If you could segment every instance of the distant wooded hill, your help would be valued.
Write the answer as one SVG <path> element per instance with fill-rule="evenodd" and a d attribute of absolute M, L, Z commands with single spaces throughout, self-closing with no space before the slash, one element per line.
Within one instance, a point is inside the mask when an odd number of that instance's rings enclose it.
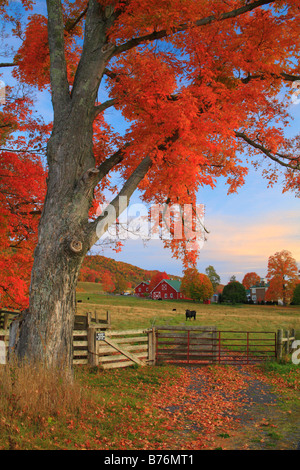
<path fill-rule="evenodd" d="M 146 270 L 131 264 L 119 261 L 99 255 L 93 255 L 85 257 L 80 273 L 79 281 L 90 282 L 100 282 L 105 290 L 110 291 L 122 291 L 133 288 L 142 281 L 147 281 L 151 279 L 153 275 L 161 271 L 158 270 Z M 180 277 L 169 274 L 167 275 L 172 279 L 180 280 Z"/>

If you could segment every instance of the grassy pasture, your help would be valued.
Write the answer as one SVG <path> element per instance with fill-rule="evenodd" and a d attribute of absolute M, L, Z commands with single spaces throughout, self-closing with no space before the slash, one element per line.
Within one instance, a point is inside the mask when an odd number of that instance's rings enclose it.
<path fill-rule="evenodd" d="M 238 370 L 230 366 L 210 366 L 203 368 L 190 369 L 167 365 L 155 367 L 137 367 L 105 371 L 82 366 L 75 368 L 74 383 L 66 382 L 60 373 L 29 364 L 20 368 L 12 364 L 0 367 L 0 450 L 64 450 L 93 449 L 97 450 L 132 449 L 170 450 L 175 449 L 190 450 L 223 448 L 232 449 L 252 448 L 265 449 L 270 448 L 289 449 L 299 441 L 299 367 L 290 362 L 279 364 L 273 362 L 255 369 Z M 219 329 L 274 331 L 279 328 L 287 329 L 295 328 L 300 338 L 300 311 L 298 307 L 206 305 L 186 302 L 154 301 L 126 296 L 111 296 L 101 293 L 101 286 L 93 283 L 80 283 L 76 298 L 83 301 L 77 304 L 77 313 L 97 311 L 105 316 L 107 310 L 111 311 L 113 329 L 138 328 L 161 324 L 179 325 L 185 323 L 185 308 L 191 308 L 197 310 L 197 320 L 189 323 L 197 325 L 216 325 Z M 244 407 L 245 393 L 249 384 L 249 390 L 258 379 L 274 389 L 280 398 L 276 406 L 253 405 L 254 396 L 250 396 L 251 420 L 249 425 L 243 426 L 227 418 Z M 187 403 L 185 395 L 188 388 L 191 394 L 190 384 L 198 384 L 200 388 L 199 394 L 194 390 L 193 400 Z M 200 394 L 202 385 L 206 387 L 204 396 Z M 259 399 L 264 398 L 266 392 L 263 388 Z M 253 394 L 259 393 L 255 387 Z"/>
<path fill-rule="evenodd" d="M 205 305 L 197 302 L 179 301 L 159 301 L 137 298 L 133 296 L 109 295 L 100 293 L 99 286 L 95 287 L 90 285 L 94 283 L 80 283 L 76 299 L 83 301 L 77 304 L 77 313 L 92 312 L 96 311 L 105 316 L 107 310 L 111 312 L 112 329 L 145 328 L 154 325 L 175 325 L 186 324 L 185 315 L 185 309 L 197 310 L 196 321 L 191 320 L 191 324 L 207 326 L 215 325 L 221 330 L 256 331 L 275 331 L 280 328 L 287 329 L 295 329 L 300 336 L 300 306 L 290 306 L 286 307 L 261 305 L 229 305 L 215 304 Z"/>

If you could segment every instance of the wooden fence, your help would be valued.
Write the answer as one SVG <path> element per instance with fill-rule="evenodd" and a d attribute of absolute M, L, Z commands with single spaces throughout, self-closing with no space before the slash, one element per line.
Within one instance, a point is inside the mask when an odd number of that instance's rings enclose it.
<path fill-rule="evenodd" d="M 20 312 L 19 310 L 7 309 L 3 308 L 1 309 L 0 310 L 0 341 L 4 341 L 5 347 L 5 355 L 1 355 L 0 363 L 5 363 L 7 360 L 8 355 L 9 337 L 9 326 L 11 322 Z"/>
<path fill-rule="evenodd" d="M 73 334 L 73 365 L 80 365 L 88 364 L 105 369 L 126 367 L 136 364 L 142 366 L 155 364 L 158 357 L 158 351 L 165 354 L 165 351 L 160 351 L 161 346 L 170 351 L 172 355 L 186 352 L 178 349 L 183 347 L 174 343 L 181 341 L 187 342 L 183 346 L 189 352 L 188 363 L 192 360 L 195 353 L 210 356 L 213 362 L 217 362 L 217 344 L 221 345 L 220 332 L 211 327 L 210 337 L 206 338 L 208 331 L 201 337 L 202 332 L 198 333 L 199 337 L 194 338 L 196 327 L 158 327 L 146 329 L 119 330 L 115 331 L 111 330 L 111 319 L 108 311 L 105 319 L 101 319 L 97 313 L 89 313 L 82 315 L 76 315 Z M 296 338 L 295 329 L 287 330 L 279 329 L 276 334 L 275 355 L 277 360 L 281 360 L 285 355 L 289 355 L 292 351 L 293 343 Z M 7 355 L 9 339 L 9 325 L 12 319 L 17 315 L 19 311 L 6 311 L 0 309 L 0 341 L 4 341 Z M 192 330 L 189 333 L 185 332 L 181 337 L 176 329 Z M 168 329 L 175 330 L 165 338 Z M 175 351 L 170 344 L 171 336 L 174 344 Z M 162 340 L 167 344 L 161 344 Z M 207 340 L 208 344 L 204 344 Z"/>
<path fill-rule="evenodd" d="M 292 344 L 293 342 L 296 338 L 296 334 L 294 329 L 288 330 L 278 329 L 277 334 L 276 357 L 278 361 L 282 359 L 284 354 L 289 355 L 292 351 Z"/>
<path fill-rule="evenodd" d="M 155 363 L 155 335 L 153 329 L 139 329 L 110 331 L 111 323 L 110 315 L 108 311 L 105 321 L 95 314 L 90 313 L 83 315 L 76 315 L 73 334 L 73 365 L 88 364 L 105 369 L 119 368 L 131 366 L 135 364 L 143 366 Z"/>
<path fill-rule="evenodd" d="M 111 326 L 111 317 L 109 312 L 106 313 L 106 319 L 101 319 L 97 312 L 90 312 L 80 315 L 76 315 L 75 317 L 73 335 L 73 365 L 82 365 L 91 363 L 90 348 L 89 344 L 93 342 L 93 337 L 96 331 L 107 331 Z"/>
<path fill-rule="evenodd" d="M 135 364 L 142 366 L 154 364 L 155 360 L 154 337 L 154 331 L 151 329 L 137 329 L 118 331 L 100 331 L 94 328 L 90 328 L 89 351 L 89 363 L 94 366 L 98 366 L 103 369 L 121 368 L 131 366 Z"/>

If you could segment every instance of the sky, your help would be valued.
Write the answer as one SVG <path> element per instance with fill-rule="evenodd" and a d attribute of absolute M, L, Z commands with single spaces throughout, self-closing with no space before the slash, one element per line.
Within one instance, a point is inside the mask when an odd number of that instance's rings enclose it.
<path fill-rule="evenodd" d="M 212 265 L 221 278 L 221 283 L 227 284 L 231 276 L 235 275 L 237 280 L 241 282 L 246 273 L 254 271 L 261 277 L 265 277 L 267 273 L 268 257 L 284 249 L 290 251 L 300 267 L 300 199 L 295 197 L 293 193 L 282 194 L 282 186 L 280 181 L 271 188 L 267 188 L 267 181 L 263 179 L 259 170 L 250 169 L 244 186 L 238 190 L 237 194 L 227 195 L 227 187 L 222 179 L 218 180 L 217 187 L 213 189 L 209 187 L 203 188 L 199 191 L 197 203 L 205 205 L 205 226 L 209 233 L 206 241 L 200 252 L 197 267 L 199 271 L 204 273 L 207 266 Z M 182 262 L 172 257 L 171 251 L 164 249 L 161 240 L 152 240 L 145 243 L 141 240 L 127 240 L 120 254 L 107 247 L 103 249 L 94 249 L 93 252 L 149 270 L 158 270 L 179 276 L 183 274 Z M 36 95 L 37 107 L 48 123 L 52 118 L 52 111 L 50 97 L 47 91 Z M 288 137 L 299 133 L 300 111 L 300 99 L 289 107 L 294 120 L 287 134 Z M 119 127 L 120 134 L 125 128 L 125 124 L 116 112 L 109 110 L 106 119 Z M 9 85 L 13 85 L 13 80 L 8 69 L 4 73 L 4 80 Z M 139 196 L 137 191 L 132 198 L 132 202 L 139 202 Z"/>
<path fill-rule="evenodd" d="M 207 187 L 203 188 L 198 192 L 197 203 L 205 205 L 204 225 L 208 231 L 207 240 L 200 251 L 197 266 L 198 271 L 204 273 L 207 266 L 212 265 L 221 279 L 221 283 L 227 284 L 231 276 L 235 275 L 237 280 L 242 282 L 244 275 L 249 272 L 255 272 L 262 278 L 266 277 L 268 268 L 268 258 L 278 252 L 284 250 L 290 251 L 300 270 L 300 198 L 295 197 L 295 193 L 290 192 L 282 193 L 283 181 L 279 180 L 273 187 L 268 187 L 268 182 L 262 176 L 261 171 L 250 167 L 244 185 L 234 194 L 227 195 L 228 188 L 223 177 L 218 180 L 215 188 Z M 173 258 L 170 250 L 164 248 L 162 242 L 158 240 L 152 240 L 145 242 L 141 240 L 126 240 L 121 252 L 117 253 L 106 246 L 104 251 L 94 248 L 92 253 L 99 253 L 117 260 L 129 263 L 145 269 L 165 271 L 169 274 L 179 276 L 183 275 L 183 267 L 181 261 Z M 290 126 L 286 131 L 286 136 L 291 137 L 299 133 L 300 113 L 300 100 L 296 100 L 289 109 L 293 119 Z M 106 119 L 115 124 L 119 119 L 121 129 L 124 124 L 118 114 L 110 110 Z M 130 203 L 136 203 L 140 201 L 137 192 Z"/>
<path fill-rule="evenodd" d="M 204 273 L 207 266 L 212 265 L 221 278 L 222 284 L 227 284 L 233 274 L 240 283 L 246 273 L 254 271 L 261 277 L 265 277 L 267 273 L 268 257 L 284 249 L 290 251 L 300 267 L 300 201 L 291 194 L 282 194 L 280 185 L 268 188 L 267 183 L 258 172 L 251 170 L 244 186 L 239 190 L 237 194 L 227 195 L 227 188 L 221 180 L 215 189 L 206 188 L 201 190 L 198 195 L 199 199 L 205 206 L 205 226 L 209 233 L 206 241 L 200 252 L 197 267 L 199 271 Z M 106 248 L 103 252 L 97 249 L 97 253 L 147 269 L 157 269 L 175 275 L 182 275 L 182 262 L 173 258 L 170 250 L 164 248 L 162 242 L 158 240 L 150 240 L 145 243 L 141 240 L 128 240 L 120 253 L 115 253 L 112 249 Z"/>

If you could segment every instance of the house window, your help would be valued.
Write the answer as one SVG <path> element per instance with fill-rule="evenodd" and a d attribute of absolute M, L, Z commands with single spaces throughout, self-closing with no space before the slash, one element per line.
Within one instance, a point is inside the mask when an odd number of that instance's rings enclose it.
<path fill-rule="evenodd" d="M 170 298 L 173 298 L 173 293 L 170 293 Z"/>
<path fill-rule="evenodd" d="M 148 292 L 148 287 L 146 287 L 146 291 Z"/>
<path fill-rule="evenodd" d="M 256 288 L 252 288 L 252 294 L 255 294 L 256 292 Z"/>
<path fill-rule="evenodd" d="M 139 288 L 139 292 L 141 292 L 141 288 Z"/>
<path fill-rule="evenodd" d="M 167 298 L 167 293 L 166 294 L 165 292 L 164 297 Z"/>

